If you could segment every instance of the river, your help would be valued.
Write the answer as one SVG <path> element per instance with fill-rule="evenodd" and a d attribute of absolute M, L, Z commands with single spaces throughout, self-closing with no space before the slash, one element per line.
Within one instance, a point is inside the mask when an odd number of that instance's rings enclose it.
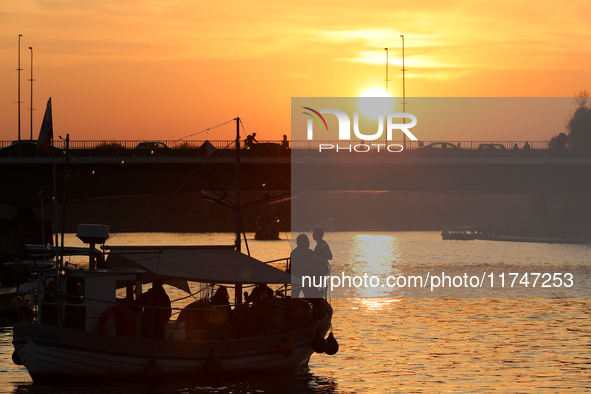
<path fill-rule="evenodd" d="M 230 376 L 222 381 L 197 381 L 167 382 L 156 385 L 143 382 L 112 383 L 107 380 L 102 384 L 50 387 L 34 385 L 25 368 L 12 363 L 11 329 L 0 331 L 0 393 L 7 393 L 233 393 L 305 393 L 490 392 L 587 392 L 591 390 L 591 307 L 589 274 L 591 245 L 536 244 L 481 241 L 443 241 L 437 232 L 390 232 L 370 233 L 334 232 L 325 236 L 333 251 L 333 273 L 355 275 L 374 275 L 383 281 L 389 276 L 397 277 L 427 271 L 434 275 L 468 272 L 468 277 L 493 274 L 498 288 L 500 275 L 519 271 L 516 293 L 500 294 L 487 280 L 476 294 L 470 284 L 442 290 L 434 295 L 429 285 L 400 297 L 399 289 L 377 286 L 355 287 L 333 291 L 333 332 L 341 347 L 336 356 L 313 354 L 308 371 L 296 374 L 235 379 Z M 107 243 L 114 245 L 138 244 L 232 244 L 232 234 L 145 233 L 117 235 Z M 532 289 L 531 274 L 533 272 L 574 273 L 574 290 L 565 298 L 558 287 Z M 281 241 L 249 241 L 249 249 L 254 257 L 267 261 L 287 256 L 292 248 L 290 242 Z M 529 286 L 519 285 L 524 273 L 529 273 Z M 74 235 L 66 235 L 67 244 L 77 243 Z"/>

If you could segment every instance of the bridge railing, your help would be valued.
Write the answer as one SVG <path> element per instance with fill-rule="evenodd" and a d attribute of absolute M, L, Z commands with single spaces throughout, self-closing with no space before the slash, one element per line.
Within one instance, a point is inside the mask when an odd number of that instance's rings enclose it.
<path fill-rule="evenodd" d="M 450 143 L 465 149 L 477 149 L 484 144 L 497 144 L 502 145 L 507 149 L 512 149 L 516 148 L 521 149 L 527 144 L 533 149 L 548 149 L 549 141 L 497 141 L 493 140 L 479 141 L 448 140 L 428 141 L 386 141 L 382 140 L 376 141 L 353 141 L 331 140 L 321 141 L 293 140 L 288 142 L 288 146 L 292 149 L 317 149 L 319 144 L 323 144 L 344 146 L 362 144 L 366 144 L 372 149 L 377 149 L 376 144 L 397 144 L 404 145 L 406 149 L 414 149 L 434 143 Z M 167 147 L 173 149 L 198 149 L 206 140 L 156 140 L 152 141 L 140 140 L 70 140 L 70 149 L 78 150 L 83 149 L 141 149 L 141 144 L 151 143 L 156 142 L 166 144 Z M 208 140 L 217 149 L 232 149 L 234 146 L 234 140 Z M 0 149 L 9 147 L 17 141 L 0 141 Z M 61 149 L 65 149 L 65 142 L 62 140 L 54 140 L 54 146 Z M 282 145 L 282 140 L 259 140 L 258 143 L 268 143 Z M 23 143 L 36 143 L 36 141 L 22 140 Z"/>
<path fill-rule="evenodd" d="M 549 148 L 549 141 L 493 141 L 495 140 L 479 141 L 447 140 L 429 141 L 386 141 L 382 140 L 370 141 L 350 141 L 336 140 L 316 141 L 301 140 L 299 141 L 291 141 L 289 145 L 291 149 L 318 149 L 319 144 L 330 145 L 344 147 L 351 145 L 353 146 L 361 144 L 368 145 L 371 150 L 378 150 L 378 145 L 380 145 L 379 149 L 383 150 L 385 146 L 392 145 L 400 145 L 407 149 L 416 149 L 436 143 L 447 143 L 452 144 L 463 149 L 479 149 L 481 146 L 494 144 L 501 145 L 506 149 L 523 149 L 527 144 L 531 150 L 544 150 Z"/>
<path fill-rule="evenodd" d="M 389 145 L 392 152 L 400 149 L 399 145 L 405 147 L 403 156 L 427 157 L 431 156 L 464 157 L 591 157 L 591 149 L 549 148 L 549 141 L 497 141 L 493 140 L 475 141 L 460 141 L 456 140 L 438 141 L 361 141 L 330 140 L 322 141 L 294 140 L 286 142 L 291 150 L 302 150 L 305 156 L 313 156 L 319 153 L 319 144 L 323 144 L 325 150 L 340 154 L 350 151 L 381 155 Z M 74 140 L 70 142 L 71 155 L 79 157 L 140 157 L 147 156 L 198 157 L 203 155 L 198 148 L 207 140 L 189 140 L 185 141 L 173 140 L 148 141 L 144 140 Z M 36 148 L 36 141 L 28 141 L 22 140 L 20 152 L 14 141 L 0 141 L 0 157 L 48 157 L 45 153 Z M 260 150 L 245 151 L 244 156 L 286 157 L 290 155 L 289 150 L 283 149 L 281 140 L 258 140 Z M 208 140 L 217 149 L 216 156 L 234 156 L 234 140 Z M 56 154 L 62 156 L 66 143 L 62 140 L 55 140 Z M 428 145 L 446 143 L 446 148 L 430 147 Z M 166 144 L 154 149 L 151 143 Z M 240 147 L 244 149 L 244 142 Z"/>

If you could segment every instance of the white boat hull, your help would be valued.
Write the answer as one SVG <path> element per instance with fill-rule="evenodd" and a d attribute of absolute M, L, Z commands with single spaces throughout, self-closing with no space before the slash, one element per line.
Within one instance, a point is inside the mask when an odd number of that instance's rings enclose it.
<path fill-rule="evenodd" d="M 136 377 L 178 375 L 190 375 L 211 374 L 213 363 L 224 372 L 235 372 L 292 370 L 307 365 L 313 352 L 312 343 L 318 331 L 324 337 L 330 326 L 332 310 L 327 316 L 316 324 L 297 330 L 270 336 L 238 339 L 205 341 L 163 340 L 153 340 L 130 338 L 88 332 L 50 325 L 38 324 L 23 324 L 15 326 L 13 343 L 18 357 L 36 382 L 66 378 L 111 377 Z M 278 344 L 286 338 L 294 344 L 295 350 L 290 356 L 282 356 L 278 350 Z"/>

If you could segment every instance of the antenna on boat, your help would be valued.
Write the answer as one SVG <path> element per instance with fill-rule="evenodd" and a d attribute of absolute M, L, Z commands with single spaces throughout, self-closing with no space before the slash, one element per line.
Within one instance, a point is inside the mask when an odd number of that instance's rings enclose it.
<path fill-rule="evenodd" d="M 62 223 L 61 246 L 61 261 L 63 265 L 64 247 L 64 241 L 66 225 L 66 193 L 67 181 L 69 174 L 68 175 L 69 155 L 69 134 L 67 134 L 65 140 L 65 158 L 63 178 L 63 190 L 62 213 Z"/>
<path fill-rule="evenodd" d="M 236 228 L 235 237 L 235 246 L 237 251 L 241 253 L 241 222 L 240 189 L 240 118 L 236 116 L 236 135 L 235 148 L 236 152 L 235 163 L 235 188 L 236 198 L 235 205 L 237 208 L 235 211 Z"/>
<path fill-rule="evenodd" d="M 235 166 L 235 184 L 236 202 L 235 200 L 236 208 L 235 213 L 236 223 L 235 244 L 237 252 L 241 252 L 241 217 L 240 194 L 240 118 L 236 116 L 236 138 L 235 147 L 236 151 Z M 238 282 L 235 286 L 235 304 L 237 305 L 242 303 L 242 284 Z"/>

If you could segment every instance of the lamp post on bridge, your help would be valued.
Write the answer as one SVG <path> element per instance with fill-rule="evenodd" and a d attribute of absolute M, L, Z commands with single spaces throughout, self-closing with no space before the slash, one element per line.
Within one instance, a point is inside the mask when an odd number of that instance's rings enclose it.
<path fill-rule="evenodd" d="M 406 103 L 405 98 L 405 72 L 406 70 L 404 64 L 404 35 L 399 35 L 402 39 L 402 63 L 403 81 L 403 113 L 405 113 L 405 107 Z M 406 136 L 403 132 L 403 149 L 406 149 Z M 406 118 L 403 118 L 403 124 L 407 123 L 405 122 Z"/>
<path fill-rule="evenodd" d="M 21 137 L 21 101 L 20 97 L 21 89 L 20 91 L 21 73 L 22 69 L 20 63 L 21 58 L 20 54 L 21 48 L 21 40 L 22 34 L 18 34 L 18 65 L 17 69 L 18 73 L 18 94 L 17 98 L 18 110 L 18 155 L 20 158 L 21 143 L 20 145 Z"/>
<path fill-rule="evenodd" d="M 29 81 L 31 82 L 31 92 L 30 109 L 29 107 L 30 113 L 30 139 L 32 142 L 33 138 L 33 109 L 34 111 L 33 104 L 33 80 L 34 82 L 33 75 L 33 48 L 29 47 L 31 55 L 31 77 Z"/>

